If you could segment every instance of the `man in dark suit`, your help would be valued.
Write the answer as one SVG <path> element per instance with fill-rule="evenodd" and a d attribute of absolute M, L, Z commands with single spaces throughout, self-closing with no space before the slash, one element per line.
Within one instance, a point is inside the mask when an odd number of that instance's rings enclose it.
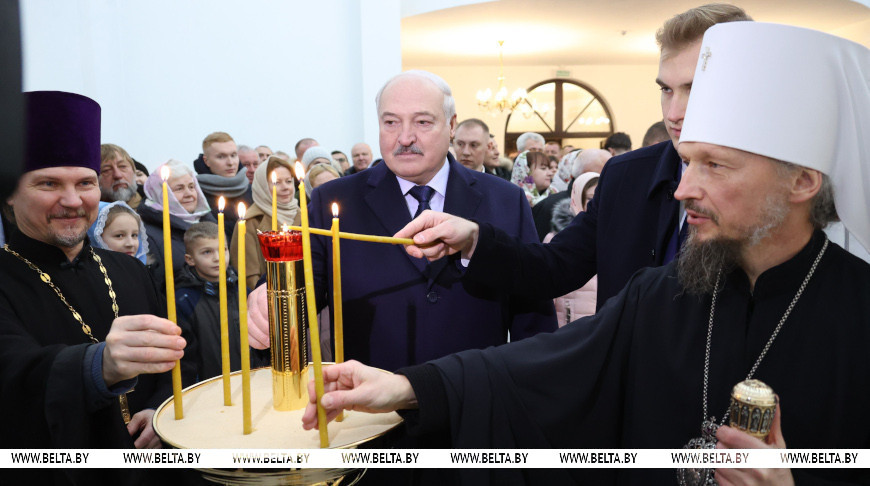
<path fill-rule="evenodd" d="M 492 224 L 513 237 L 530 243 L 536 239 L 529 206 L 521 190 L 505 181 L 480 172 L 468 170 L 447 153 L 456 124 L 455 107 L 449 86 L 437 76 L 419 70 L 400 74 L 386 83 L 377 97 L 380 132 L 380 151 L 385 162 L 359 173 L 330 182 L 314 190 L 309 210 L 313 227 L 329 228 L 332 216 L 331 203 L 339 204 L 342 231 L 389 236 L 411 221 L 413 215 L 430 208 Z M 389 371 L 469 348 L 483 348 L 508 341 L 508 331 L 513 341 L 541 332 L 557 329 L 551 301 L 510 298 L 462 280 L 462 267 L 457 255 L 430 262 L 409 256 L 401 246 L 342 240 L 341 249 L 345 356 Z M 333 303 L 331 240 L 317 237 L 312 244 L 316 292 L 320 306 Z"/>
<path fill-rule="evenodd" d="M 412 255 L 439 258 L 442 254 L 459 252 L 470 261 L 464 281 L 511 293 L 553 298 L 578 289 L 597 273 L 598 279 L 597 308 L 601 308 L 608 299 L 617 294 L 636 271 L 644 267 L 659 266 L 673 260 L 685 235 L 684 212 L 674 195 L 684 167 L 676 150 L 704 32 L 715 23 L 752 20 L 741 8 L 724 4 L 711 4 L 691 9 L 668 20 L 656 36 L 662 50 L 657 80 L 662 92 L 662 116 L 672 140 L 612 158 L 602 172 L 595 194 L 586 211 L 581 213 L 547 245 L 521 243 L 487 223 L 466 221 L 446 215 L 430 214 L 414 222 L 396 235 L 405 237 L 413 236 L 420 245 L 440 240 L 439 244 L 427 248 L 407 247 Z"/>

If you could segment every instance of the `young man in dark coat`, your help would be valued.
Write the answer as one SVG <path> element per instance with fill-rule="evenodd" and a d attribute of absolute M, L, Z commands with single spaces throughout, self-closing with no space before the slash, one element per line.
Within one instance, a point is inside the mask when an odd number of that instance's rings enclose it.
<path fill-rule="evenodd" d="M 409 237 L 429 226 L 441 225 L 436 231 L 449 237 L 453 248 L 474 248 L 474 256 L 468 266 L 464 281 L 512 294 L 544 298 L 554 298 L 581 287 L 594 275 L 598 275 L 598 308 L 619 292 L 634 273 L 641 268 L 666 264 L 673 259 L 684 239 L 685 213 L 674 195 L 684 167 L 675 147 L 679 142 L 686 107 L 697 62 L 701 39 L 706 29 L 717 23 L 751 20 L 741 8 L 724 4 L 709 4 L 689 10 L 667 21 L 657 35 L 661 50 L 659 73 L 656 81 L 661 87 L 662 112 L 671 140 L 610 159 L 603 170 L 596 192 L 587 209 L 547 245 L 524 244 L 487 222 L 464 223 L 458 216 L 431 215 L 424 221 L 415 221 L 397 235 Z M 439 258 L 436 245 L 425 252 L 430 258 Z M 427 231 L 424 237 L 435 234 Z"/>

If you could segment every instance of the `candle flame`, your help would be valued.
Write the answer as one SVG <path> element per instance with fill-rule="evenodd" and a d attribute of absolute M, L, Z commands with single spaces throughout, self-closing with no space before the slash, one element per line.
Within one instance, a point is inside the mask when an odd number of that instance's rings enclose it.
<path fill-rule="evenodd" d="M 160 175 L 161 179 L 165 182 L 169 179 L 171 173 L 171 169 L 165 164 L 161 167 L 160 171 Z"/>
<path fill-rule="evenodd" d="M 334 218 L 338 218 L 339 211 L 339 207 L 337 203 L 333 203 L 332 206 L 332 213 Z"/>
<path fill-rule="evenodd" d="M 272 171 L 271 174 L 271 181 L 273 185 L 276 185 L 277 183 L 277 175 L 275 171 Z"/>
<path fill-rule="evenodd" d="M 246 208 L 244 203 L 240 202 L 238 205 L 238 215 L 239 219 L 243 219 L 245 218 Z"/>
<path fill-rule="evenodd" d="M 218 201 L 218 208 L 220 212 L 223 212 L 226 204 L 225 199 L 223 196 L 221 196 Z"/>
<path fill-rule="evenodd" d="M 299 162 L 297 161 L 295 165 L 295 171 L 297 179 L 301 181 L 303 180 L 304 176 L 304 169 L 303 165 Z"/>
<path fill-rule="evenodd" d="M 285 222 L 281 227 L 281 231 L 286 233 L 287 232 L 289 231 L 289 227 Z"/>

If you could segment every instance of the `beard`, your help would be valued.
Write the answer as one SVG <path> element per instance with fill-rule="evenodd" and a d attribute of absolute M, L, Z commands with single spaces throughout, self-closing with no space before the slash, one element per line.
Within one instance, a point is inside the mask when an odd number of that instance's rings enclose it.
<path fill-rule="evenodd" d="M 53 232 L 48 235 L 48 243 L 54 246 L 70 248 L 74 247 L 81 243 L 87 236 L 87 232 L 89 225 L 86 223 L 80 230 L 75 226 L 70 226 L 57 232 Z M 85 210 L 79 210 L 66 211 L 55 215 L 50 215 L 48 218 L 49 221 L 56 218 L 79 217 L 87 217 Z"/>
<path fill-rule="evenodd" d="M 684 291 L 690 295 L 698 296 L 712 294 L 715 289 L 720 271 L 727 273 L 738 265 L 740 256 L 743 246 L 743 242 L 737 239 L 729 238 L 718 238 L 707 241 L 699 241 L 694 227 L 690 227 L 689 235 L 677 259 L 677 274 Z"/>
<path fill-rule="evenodd" d="M 87 235 L 87 229 L 79 233 L 54 234 L 49 237 L 53 240 L 48 243 L 54 246 L 71 248 L 74 247 L 83 241 Z"/>
<path fill-rule="evenodd" d="M 737 237 L 717 237 L 707 241 L 699 241 L 695 227 L 689 227 L 689 235 L 677 258 L 677 275 L 685 293 L 697 296 L 711 294 L 715 291 L 720 272 L 726 274 L 741 264 L 741 258 L 744 253 L 750 251 L 769 236 L 771 232 L 781 226 L 789 212 L 789 204 L 784 192 L 770 193 L 766 199 L 764 208 L 758 222 L 754 225 L 741 228 Z M 710 217 L 713 223 L 718 225 L 718 217 L 698 207 L 689 200 L 685 207 Z"/>
<path fill-rule="evenodd" d="M 125 187 L 121 187 L 116 190 L 112 190 L 111 188 L 106 189 L 101 187 L 101 193 L 103 198 L 112 201 L 118 201 L 129 202 L 132 197 L 137 193 L 135 181 L 132 185 Z"/>

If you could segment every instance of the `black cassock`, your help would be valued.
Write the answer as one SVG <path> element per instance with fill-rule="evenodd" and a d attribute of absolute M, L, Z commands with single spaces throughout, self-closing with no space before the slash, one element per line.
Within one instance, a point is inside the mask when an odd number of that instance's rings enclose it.
<path fill-rule="evenodd" d="M 83 364 L 85 353 L 91 342 L 66 306 L 37 273 L 16 257 L 0 248 L 0 397 L 0 416 L 4 422 L 0 429 L 0 449 L 43 448 L 133 448 L 133 442 L 124 425 L 117 398 L 97 410 L 90 410 L 85 399 L 84 373 L 91 370 Z M 100 341 L 104 341 L 114 318 L 109 291 L 99 267 L 92 258 L 87 240 L 78 257 L 71 263 L 59 248 L 32 239 L 17 232 L 9 239 L 9 246 L 49 275 L 51 279 Z M 97 249 L 116 292 L 120 316 L 142 314 L 166 315 L 164 299 L 158 295 L 147 270 L 139 261 L 124 254 Z M 140 375 L 133 392 L 128 393 L 131 415 L 145 408 L 154 408 L 172 394 L 170 372 L 159 375 Z M 93 476 L 94 470 L 82 469 L 67 471 L 44 469 L 40 472 L 19 470 L 30 482 L 39 481 L 34 474 L 43 474 L 46 480 L 58 483 L 76 482 L 84 485 L 108 476 Z M 110 478 L 117 474 L 123 477 L 124 470 L 106 471 Z"/>
<path fill-rule="evenodd" d="M 449 428 L 456 448 L 681 448 L 701 431 L 705 347 L 712 297 L 697 298 L 681 293 L 674 263 L 664 267 L 642 270 L 596 315 L 576 321 L 555 332 L 490 349 L 467 351 L 399 372 L 409 377 L 420 403 L 419 411 L 406 414 L 412 432 Z M 772 387 L 781 399 L 783 434 L 788 448 L 870 448 L 870 266 L 831 243 L 810 282 L 754 376 Z M 731 388 L 745 378 L 811 267 L 826 237 L 817 231 L 807 246 L 792 259 L 761 274 L 752 293 L 746 275 L 740 268 L 723 277 L 724 284 L 718 300 L 712 336 L 708 413 L 720 420 L 728 406 Z M 464 484 L 676 484 L 674 470 L 490 469 L 463 472 Z M 866 484 L 870 481 L 867 472 L 853 469 L 817 470 L 794 471 L 798 484 L 816 484 L 820 478 Z"/>

